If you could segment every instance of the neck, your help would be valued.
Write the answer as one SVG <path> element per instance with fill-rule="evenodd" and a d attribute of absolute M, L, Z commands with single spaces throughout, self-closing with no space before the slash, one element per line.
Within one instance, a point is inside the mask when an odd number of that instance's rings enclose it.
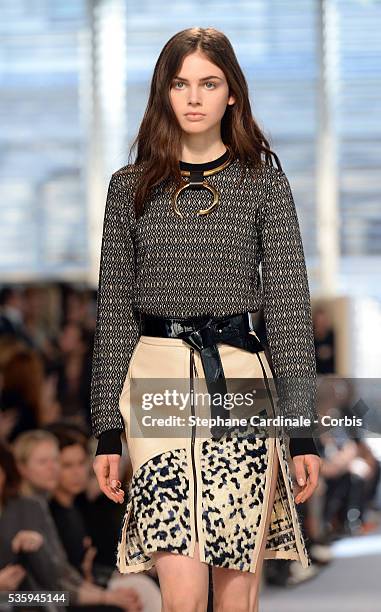
<path fill-rule="evenodd" d="M 189 137 L 183 141 L 181 153 L 181 160 L 188 163 L 207 163 L 219 157 L 225 153 L 226 147 L 219 135 L 218 138 L 214 139 L 211 142 L 210 138 L 201 138 Z"/>
<path fill-rule="evenodd" d="M 43 499 L 48 499 L 50 495 L 50 492 L 37 486 L 32 484 L 29 482 L 25 480 L 23 480 L 20 487 L 20 491 L 21 495 L 28 496 L 37 496 L 45 498 Z"/>
<path fill-rule="evenodd" d="M 68 492 L 61 489 L 57 489 L 54 493 L 54 497 L 59 503 L 60 504 L 65 507 L 71 507 L 73 503 L 74 496 Z"/>

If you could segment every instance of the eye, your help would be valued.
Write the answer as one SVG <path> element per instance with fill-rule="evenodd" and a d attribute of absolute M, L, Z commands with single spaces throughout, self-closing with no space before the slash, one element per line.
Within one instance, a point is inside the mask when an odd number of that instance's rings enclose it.
<path fill-rule="evenodd" d="M 173 83 L 173 87 L 180 90 L 184 88 L 185 87 L 181 87 L 181 85 L 185 85 L 185 83 L 181 81 L 174 81 Z M 216 88 L 216 83 L 215 83 L 211 81 L 208 81 L 203 84 L 207 86 L 210 85 L 212 86 L 210 87 L 206 87 L 206 89 L 212 89 Z"/>

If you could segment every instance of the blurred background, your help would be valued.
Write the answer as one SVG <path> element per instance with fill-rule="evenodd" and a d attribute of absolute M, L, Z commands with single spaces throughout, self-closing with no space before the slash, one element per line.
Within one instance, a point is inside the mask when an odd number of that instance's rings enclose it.
<path fill-rule="evenodd" d="M 139 597 L 145 612 L 160 610 L 158 581 L 154 569 L 141 575 L 115 576 L 114 553 L 123 510 L 100 494 L 91 467 L 95 447 L 90 428 L 90 376 L 102 227 L 107 187 L 111 173 L 128 162 L 128 151 L 144 113 L 153 66 L 165 42 L 176 32 L 190 26 L 217 27 L 230 38 L 249 85 L 253 113 L 279 157 L 292 187 L 302 233 L 312 299 L 316 354 L 320 378 L 380 379 L 381 361 L 381 11 L 381 0 L 202 0 L 138 0 L 1 0 L 0 5 L 0 464 L 0 536 L 4 544 L 0 558 L 0 590 L 69 590 L 79 609 L 135 610 Z M 350 437 L 343 429 L 334 429 L 320 439 L 323 460 L 320 485 L 313 499 L 298 507 L 313 564 L 306 571 L 294 561 L 266 561 L 261 596 L 262 611 L 308 612 L 375 612 L 379 609 L 381 545 L 380 440 L 358 432 Z M 353 386 L 323 386 L 325 409 L 335 415 L 346 414 Z M 35 552 L 30 551 L 32 535 L 42 520 L 55 550 L 58 573 L 54 577 L 44 570 L 44 544 L 34 542 Z M 11 508 L 12 490 L 27 494 L 31 489 L 46 494 L 41 508 Z M 126 447 L 121 474 L 125 486 L 131 475 Z M 264 327 L 260 312 L 256 318 L 259 331 Z M 21 476 L 15 460 L 26 467 Z M 36 566 L 30 557 L 42 555 Z M 3 602 L 1 609 L 13 609 Z"/>

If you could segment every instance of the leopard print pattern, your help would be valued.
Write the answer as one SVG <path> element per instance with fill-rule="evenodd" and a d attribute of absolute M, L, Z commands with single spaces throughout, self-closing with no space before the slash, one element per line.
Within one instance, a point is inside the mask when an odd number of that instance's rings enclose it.
<path fill-rule="evenodd" d="M 264 438 L 238 440 L 238 436 L 230 434 L 217 441 L 210 439 L 203 440 L 201 454 L 202 496 L 202 513 L 205 532 L 205 558 L 207 563 L 217 566 L 249 571 L 250 563 L 256 541 L 262 514 L 263 494 L 265 482 L 267 448 Z"/>
<path fill-rule="evenodd" d="M 259 436 L 240 438 L 232 432 L 217 441 L 210 438 L 203 440 L 200 447 L 200 477 L 198 483 L 202 504 L 202 529 L 205 540 L 205 562 L 211 565 L 250 572 L 250 565 L 258 537 L 262 516 L 268 454 L 268 438 Z M 161 453 L 144 463 L 133 476 L 128 489 L 128 500 L 119 535 L 117 551 L 117 567 L 122 574 L 147 569 L 155 565 L 151 553 L 161 550 L 191 556 L 191 518 L 189 508 L 189 480 L 187 474 L 188 457 L 186 449 L 178 449 Z M 290 552 L 298 556 L 293 518 L 281 469 L 279 468 L 276 490 L 266 545 L 265 558 L 271 557 L 274 552 L 280 557 L 288 558 Z M 295 511 L 294 520 L 298 521 Z M 285 453 L 283 444 L 281 453 Z M 302 544 L 306 553 L 302 536 Z"/>
<path fill-rule="evenodd" d="M 201 462 L 202 488 L 203 525 L 206 535 L 205 557 L 207 562 L 213 565 L 246 571 L 250 571 L 251 561 L 259 535 L 259 530 L 262 518 L 267 465 L 268 461 L 268 441 L 266 437 L 253 436 L 240 438 L 238 434 L 231 434 L 217 441 L 210 439 L 203 441 Z M 297 554 L 292 518 L 283 477 L 279 470 L 266 547 L 266 551 L 293 551 Z"/>
<path fill-rule="evenodd" d="M 178 449 L 162 453 L 145 462 L 134 474 L 129 484 L 126 510 L 119 534 L 117 550 L 117 567 L 122 574 L 125 565 L 145 564 L 147 568 L 152 566 L 153 562 L 150 555 L 153 551 L 164 550 L 175 553 L 189 555 L 191 536 L 190 514 L 188 501 L 189 491 L 189 481 L 186 475 L 187 463 L 187 454 L 185 449 Z"/>

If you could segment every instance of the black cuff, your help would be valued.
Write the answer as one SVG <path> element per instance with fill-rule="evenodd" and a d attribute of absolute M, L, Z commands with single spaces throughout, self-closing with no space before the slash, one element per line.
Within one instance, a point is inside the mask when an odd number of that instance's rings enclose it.
<path fill-rule="evenodd" d="M 121 441 L 120 436 L 122 432 L 118 429 L 110 429 L 112 430 L 107 430 L 101 433 L 98 440 L 98 444 L 95 455 L 106 454 L 115 454 L 122 455 L 122 445 Z"/>
<path fill-rule="evenodd" d="M 320 456 L 320 454 L 316 446 L 314 439 L 310 437 L 308 438 L 295 438 L 291 437 L 289 442 L 289 446 L 290 454 L 291 458 L 298 455 L 313 454 Z"/>

